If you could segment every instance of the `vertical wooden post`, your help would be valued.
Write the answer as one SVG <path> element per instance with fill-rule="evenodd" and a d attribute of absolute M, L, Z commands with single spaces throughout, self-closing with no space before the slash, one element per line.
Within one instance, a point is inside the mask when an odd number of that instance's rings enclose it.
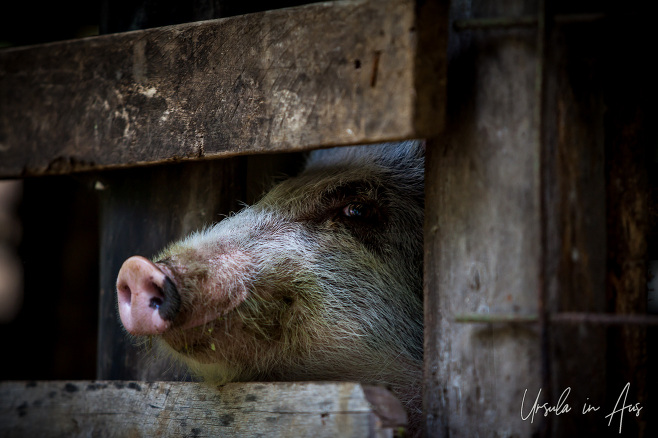
<path fill-rule="evenodd" d="M 605 140 L 607 184 L 607 270 L 606 287 L 608 312 L 640 314 L 647 312 L 647 256 L 650 249 L 648 245 L 650 232 L 650 212 L 657 207 L 650 203 L 648 169 L 650 165 L 650 150 L 655 150 L 658 140 L 655 124 L 657 115 L 656 100 L 658 93 L 655 76 L 651 74 L 651 64 L 645 53 L 651 52 L 654 39 L 652 34 L 653 18 L 645 2 L 632 2 L 624 5 L 624 15 L 613 9 L 608 13 L 616 18 L 605 31 L 606 63 L 602 72 L 605 82 Z M 612 327 L 608 330 L 607 357 L 608 370 L 607 387 L 607 406 L 614 406 L 626 384 L 630 383 L 628 401 L 641 403 L 644 408 L 640 416 L 624 416 L 623 435 L 628 436 L 655 436 L 658 429 L 653 417 L 658 405 L 656 394 L 658 380 L 653 373 L 655 362 L 648 362 L 647 353 L 657 348 L 654 328 L 652 342 L 648 344 L 646 327 L 638 326 Z M 619 425 L 618 418 L 613 424 Z"/>
<path fill-rule="evenodd" d="M 570 312 L 604 313 L 606 309 L 605 296 L 606 244 L 605 179 L 604 111 L 600 39 L 604 29 L 600 21 L 561 25 L 553 23 L 551 32 L 546 34 L 545 71 L 542 123 L 544 158 L 542 163 L 543 179 L 545 247 L 544 276 L 546 296 L 545 304 L 547 313 Z M 569 404 L 577 413 L 550 417 L 550 436 L 573 436 L 586 429 L 595 434 L 604 434 L 608 424 L 597 415 L 584 415 L 581 408 L 586 404 L 602 407 L 605 400 L 606 384 L 606 328 L 600 325 L 584 324 L 555 324 L 550 322 L 547 328 L 548 342 L 543 353 L 549 364 L 548 377 L 550 402 L 555 403 L 567 390 Z M 556 10 L 546 20 L 552 20 Z"/>
<path fill-rule="evenodd" d="M 542 44 L 531 43 L 544 24 L 535 25 L 452 32 L 449 48 L 447 129 L 444 140 L 428 147 L 426 186 L 426 403 L 430 436 L 517 435 L 572 436 L 586 431 L 599 435 L 612 433 L 603 415 L 581 414 L 585 403 L 611 411 L 625 383 L 632 383 L 628 399 L 646 406 L 646 330 L 641 327 L 606 327 L 585 323 L 569 325 L 552 322 L 550 316 L 560 312 L 621 313 L 646 313 L 646 265 L 648 225 L 648 200 L 645 149 L 656 137 L 648 132 L 647 120 L 653 120 L 655 88 L 644 64 L 648 25 L 643 18 L 650 15 L 632 6 L 630 20 L 610 14 L 605 21 L 588 16 L 549 25 Z M 465 1 L 452 3 L 452 18 L 480 17 L 513 18 L 516 10 L 539 17 L 542 11 L 527 11 L 514 1 L 475 3 Z M 546 312 L 546 342 L 539 338 L 536 326 L 502 324 L 466 325 L 454 321 L 459 313 L 522 315 Z M 539 405 L 555 406 L 565 390 L 574 415 L 535 415 L 533 425 L 528 415 L 540 388 Z M 624 422 L 624 435 L 644 436 L 647 417 L 630 415 Z M 551 20 L 563 11 L 551 10 L 544 18 Z"/>
<path fill-rule="evenodd" d="M 519 414 L 525 389 L 531 406 L 542 384 L 540 344 L 536 329 L 522 325 L 457 323 L 454 318 L 460 314 L 536 314 L 541 270 L 541 250 L 540 179 L 541 151 L 537 140 L 539 126 L 536 117 L 537 34 L 534 28 L 458 31 L 452 26 L 448 49 L 447 112 L 445 137 L 428 144 L 426 162 L 425 283 L 426 287 L 425 318 L 426 327 L 425 350 L 426 379 L 424 395 L 428 436 L 531 436 L 544 418 L 536 415 L 533 422 L 522 420 Z M 452 3 L 451 17 L 456 20 L 477 17 L 511 17 L 529 13 L 523 1 L 483 2 L 457 1 Z"/>

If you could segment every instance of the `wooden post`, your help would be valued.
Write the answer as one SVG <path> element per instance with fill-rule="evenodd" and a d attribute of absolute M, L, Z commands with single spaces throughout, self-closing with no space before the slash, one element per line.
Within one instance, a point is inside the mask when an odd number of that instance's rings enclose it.
<path fill-rule="evenodd" d="M 644 54 L 651 51 L 654 39 L 651 30 L 653 26 L 647 3 L 631 1 L 626 12 L 602 33 L 607 50 L 603 72 L 605 105 L 607 217 L 607 263 L 606 294 L 608 311 L 623 314 L 647 313 L 647 259 L 649 251 L 656 252 L 656 241 L 649 238 L 658 232 L 658 224 L 655 220 L 656 198 L 650 200 L 649 177 L 648 170 L 652 164 L 650 155 L 657 153 L 658 135 L 655 126 L 658 89 L 654 75 L 650 73 L 650 62 Z M 658 381 L 654 374 L 658 358 L 654 352 L 658 349 L 657 332 L 653 326 L 648 336 L 646 326 L 621 326 L 608 329 L 607 348 L 607 406 L 614 406 L 626 384 L 630 383 L 627 402 L 639 402 L 644 408 L 640 416 L 624 416 L 623 434 L 627 436 L 648 437 L 657 436 L 658 425 L 654 418 L 658 408 Z M 619 428 L 619 417 L 612 423 Z M 618 14 L 618 10 L 610 10 L 610 14 Z"/>
<path fill-rule="evenodd" d="M 536 29 L 517 29 L 494 32 L 477 30 L 460 32 L 451 27 L 448 55 L 447 119 L 445 136 L 428 145 L 426 169 L 425 277 L 426 289 L 425 314 L 426 332 L 425 347 L 427 436 L 531 436 L 543 418 L 536 416 L 533 423 L 521 420 L 519 414 L 525 388 L 533 401 L 542 383 L 539 339 L 537 331 L 522 325 L 457 323 L 454 318 L 460 314 L 536 314 L 541 269 L 540 174 L 541 153 L 537 139 L 538 125 L 535 115 L 536 59 Z M 458 20 L 479 16 L 508 17 L 521 6 L 519 1 L 481 3 L 482 11 L 469 1 L 453 2 L 450 16 Z"/>
<path fill-rule="evenodd" d="M 453 3 L 451 16 L 460 23 L 452 27 L 449 48 L 447 126 L 444 138 L 428 147 L 426 182 L 426 402 L 429 436 L 519 435 L 570 436 L 586 431 L 599 435 L 618 433 L 620 414 L 611 430 L 605 415 L 613 410 L 625 383 L 630 383 L 628 402 L 646 407 L 646 329 L 632 325 L 607 328 L 582 319 L 575 325 L 553 317 L 561 312 L 646 314 L 646 272 L 648 204 L 645 149 L 656 137 L 649 135 L 647 120 L 653 120 L 655 89 L 644 64 L 648 26 L 642 8 L 630 7 L 628 19 L 613 11 L 603 21 L 601 14 L 564 15 L 565 10 L 524 10 L 518 1 L 477 3 L 462 1 Z M 644 436 L 650 413 L 626 415 L 623 435 Z M 543 403 L 554 408 L 568 405 L 571 412 L 544 417 Z M 491 314 L 504 316 L 496 323 L 484 323 Z M 540 409 L 532 418 L 530 414 L 536 398 Z M 599 409 L 583 414 L 582 409 L 588 405 Z M 460 314 L 478 314 L 478 318 L 459 318 Z"/>
<path fill-rule="evenodd" d="M 605 147 L 603 85 L 600 76 L 602 57 L 598 41 L 602 39 L 604 27 L 600 19 L 562 25 L 551 21 L 547 30 L 544 57 L 544 91 L 542 97 L 542 169 L 544 253 L 543 264 L 546 315 L 561 312 L 585 312 L 598 314 L 606 312 L 605 280 L 606 264 L 606 246 Z M 578 324 L 546 324 L 543 347 L 545 400 L 553 404 L 568 394 L 572 415 L 550 416 L 545 434 L 552 436 L 574 436 L 584 429 L 601 436 L 609 429 L 602 415 L 581 413 L 584 405 L 603 406 L 606 400 L 606 327 L 582 322 Z M 546 11 L 553 16 L 557 11 Z"/>

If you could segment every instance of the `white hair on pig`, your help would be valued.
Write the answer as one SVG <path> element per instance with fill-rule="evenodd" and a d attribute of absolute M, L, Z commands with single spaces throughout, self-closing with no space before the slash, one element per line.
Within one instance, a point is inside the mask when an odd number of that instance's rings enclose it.
<path fill-rule="evenodd" d="M 423 346 L 422 275 L 422 230 L 424 206 L 424 145 L 417 141 L 368 146 L 342 147 L 311 152 L 303 173 L 278 184 L 257 203 L 208 228 L 169 246 L 152 262 L 140 261 L 142 268 L 147 266 L 171 283 L 172 293 L 159 286 L 164 301 L 170 293 L 179 296 L 180 306 L 174 309 L 151 302 L 153 325 L 121 315 L 127 328 L 131 323 L 139 334 L 158 334 L 163 348 L 199 375 L 214 383 L 254 380 L 349 380 L 388 385 L 406 403 L 412 422 L 417 422 L 421 407 L 420 392 Z"/>

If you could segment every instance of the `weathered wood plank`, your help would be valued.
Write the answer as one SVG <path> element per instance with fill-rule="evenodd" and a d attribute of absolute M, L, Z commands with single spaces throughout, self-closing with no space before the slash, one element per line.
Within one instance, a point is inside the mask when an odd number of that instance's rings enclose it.
<path fill-rule="evenodd" d="M 415 0 L 352 0 L 313 4 L 300 7 L 23 48 L 0 51 L 0 176 L 10 177 L 67 172 L 174 160 L 380 141 L 431 136 L 439 126 L 436 115 L 440 110 L 440 80 L 428 81 L 443 57 L 437 54 L 419 55 L 418 46 L 430 47 L 433 36 L 442 30 L 429 20 L 417 20 Z"/>
<path fill-rule="evenodd" d="M 364 387 L 356 383 L 335 382 L 293 383 L 250 383 L 230 384 L 217 388 L 195 383 L 176 383 L 129 381 L 44 381 L 40 382 L 0 382 L 0 436 L 80 437 L 87 436 L 121 437 L 188 436 L 216 436 L 231 437 L 280 436 L 349 437 L 392 436 L 393 428 L 403 426 L 406 420 L 402 406 L 390 393 L 380 388 Z"/>
<path fill-rule="evenodd" d="M 657 206 L 651 195 L 650 179 L 655 178 L 654 170 L 649 163 L 656 153 L 658 138 L 654 125 L 658 112 L 655 105 L 658 92 L 654 75 L 649 74 L 649 60 L 641 54 L 651 50 L 654 39 L 647 26 L 651 19 L 647 4 L 638 1 L 623 9 L 634 12 L 618 18 L 603 29 L 601 33 L 605 54 L 600 71 L 606 72 L 601 78 L 605 87 L 605 147 L 607 231 L 606 236 L 607 275 L 606 282 L 607 311 L 622 314 L 642 314 L 647 312 L 647 258 L 656 248 L 652 239 L 651 219 Z M 606 350 L 607 358 L 607 400 L 616 401 L 622 388 L 629 382 L 628 399 L 646 406 L 646 415 L 624 417 L 623 435 L 634 437 L 652 437 L 658 435 L 658 423 L 654 414 L 658 411 L 658 380 L 653 373 L 656 368 L 656 356 L 652 353 L 658 349 L 655 329 L 641 326 L 624 326 L 608 329 Z M 616 38 L 612 34 L 612 28 L 620 34 Z"/>
<path fill-rule="evenodd" d="M 606 230 L 605 161 L 604 106 L 599 72 L 607 70 L 602 65 L 600 42 L 608 31 L 599 21 L 572 26 L 556 26 L 548 34 L 544 81 L 546 88 L 543 105 L 543 169 L 544 223 L 546 238 L 544 277 L 546 282 L 546 309 L 550 312 L 580 312 L 605 313 L 606 239 L 602 238 Z M 607 327 L 588 324 L 553 324 L 547 329 L 550 335 L 546 355 L 550 360 L 547 379 L 550 387 L 543 389 L 542 396 L 547 400 L 557 400 L 566 388 L 570 388 L 569 405 L 576 406 L 606 401 L 606 338 Z M 551 436 L 574 436 L 585 430 L 596 436 L 602 436 L 611 431 L 601 415 L 558 415 L 549 419 Z M 623 386 L 615 388 L 617 395 Z"/>
<path fill-rule="evenodd" d="M 567 326 L 554 317 L 545 329 L 535 325 L 499 323 L 459 323 L 458 313 L 479 314 L 481 322 L 488 314 L 515 315 L 567 312 L 642 314 L 646 312 L 646 269 L 648 222 L 647 145 L 657 144 L 648 123 L 655 110 L 655 82 L 646 75 L 647 30 L 636 6 L 631 9 L 635 14 L 606 16 L 606 20 L 562 21 L 561 26 L 547 14 L 547 39 L 540 45 L 536 28 L 511 27 L 453 31 L 449 48 L 449 90 L 445 142 L 428 146 L 426 181 L 425 276 L 426 369 L 425 404 L 429 436 L 577 436 L 586 430 L 593 436 L 620 434 L 621 421 L 604 418 L 620 400 L 620 391 L 630 383 L 627 400 L 645 408 L 641 414 L 624 417 L 623 436 L 653 436 L 649 390 L 655 387 L 648 378 L 646 328 L 641 326 L 605 327 L 586 322 Z M 529 4 L 513 0 L 503 2 L 452 1 L 450 17 L 466 20 L 485 16 L 481 24 L 508 23 Z M 529 415 L 536 396 L 540 412 L 547 406 L 569 405 L 573 412 L 566 415 Z M 580 410 L 585 407 L 601 410 L 596 414 Z"/>
<path fill-rule="evenodd" d="M 460 314 L 506 314 L 527 315 L 536 313 L 541 270 L 540 171 L 541 152 L 537 140 L 538 122 L 535 117 L 536 55 L 536 29 L 516 29 L 499 32 L 457 32 L 452 26 L 448 49 L 448 86 L 446 132 L 440 139 L 428 142 L 425 185 L 425 379 L 424 395 L 427 437 L 533 436 L 544 418 L 537 415 L 532 422 L 522 420 L 519 414 L 525 388 L 535 397 L 542 383 L 539 338 L 535 329 L 520 325 L 458 323 L 455 317 Z M 466 0 L 450 2 L 450 19 L 466 19 L 476 17 L 509 17 L 530 6 L 522 1 L 482 2 Z"/>

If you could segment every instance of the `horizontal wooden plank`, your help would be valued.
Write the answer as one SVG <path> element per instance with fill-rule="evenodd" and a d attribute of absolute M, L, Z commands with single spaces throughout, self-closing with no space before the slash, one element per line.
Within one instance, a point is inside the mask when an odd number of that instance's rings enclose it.
<path fill-rule="evenodd" d="M 95 436 L 112 437 L 153 437 L 158 436 L 233 437 L 278 436 L 349 437 L 392 436 L 392 429 L 404 424 L 406 417 L 400 403 L 385 389 L 374 387 L 362 387 L 359 383 L 339 382 L 279 383 L 235 383 L 216 388 L 196 383 L 169 382 L 87 381 L 43 381 L 39 382 L 0 382 L 0 436 L 79 437 Z"/>
<path fill-rule="evenodd" d="M 433 16 L 420 13 L 435 1 L 391 0 L 354 0 L 323 3 L 194 23 L 0 51 L 0 177 L 19 177 L 177 160 L 372 142 L 431 136 L 438 131 L 442 104 L 440 95 L 442 54 L 422 54 L 443 30 Z"/>

